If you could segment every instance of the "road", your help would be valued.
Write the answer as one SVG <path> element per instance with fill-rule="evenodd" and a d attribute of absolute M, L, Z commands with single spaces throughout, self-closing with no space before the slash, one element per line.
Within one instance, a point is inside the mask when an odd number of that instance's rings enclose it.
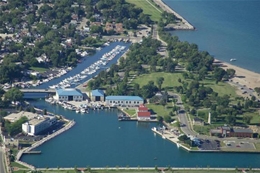
<path fill-rule="evenodd" d="M 4 152 L 2 147 L 0 147 L 0 172 L 2 173 L 6 173 L 5 169 L 4 158 Z"/>
<path fill-rule="evenodd" d="M 183 132 L 187 135 L 191 135 L 195 136 L 198 134 L 194 132 L 191 127 L 188 117 L 188 114 L 187 116 L 182 102 L 182 101 L 180 96 L 176 94 L 173 95 L 173 97 L 178 100 L 177 101 L 176 103 L 179 108 L 180 106 L 180 111 L 178 113 L 178 117 L 181 125 L 182 123 L 182 126 L 180 127 Z"/>

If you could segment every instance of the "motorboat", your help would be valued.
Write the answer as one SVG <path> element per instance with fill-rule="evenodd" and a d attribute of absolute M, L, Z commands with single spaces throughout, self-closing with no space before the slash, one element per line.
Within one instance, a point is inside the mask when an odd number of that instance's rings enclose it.
<path fill-rule="evenodd" d="M 233 61 L 236 61 L 236 59 L 230 59 L 231 63 Z"/>

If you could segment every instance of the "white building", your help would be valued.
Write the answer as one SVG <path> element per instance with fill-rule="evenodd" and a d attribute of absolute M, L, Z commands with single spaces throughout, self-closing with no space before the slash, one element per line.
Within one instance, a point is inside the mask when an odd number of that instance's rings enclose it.
<path fill-rule="evenodd" d="M 56 117 L 52 116 L 48 116 L 44 115 L 44 116 L 41 115 L 37 117 L 33 119 L 32 119 L 27 122 L 23 124 L 22 123 L 22 128 L 23 132 L 31 136 L 32 136 L 36 135 L 50 127 L 54 124 L 56 123 Z"/>
<path fill-rule="evenodd" d="M 139 107 L 139 105 L 144 103 L 143 98 L 142 98 L 138 96 L 107 96 L 106 98 L 105 96 L 105 101 L 106 105 L 111 106 L 121 106 L 125 107 L 123 106 L 132 107 Z"/>
<path fill-rule="evenodd" d="M 82 101 L 83 99 L 83 94 L 78 89 L 66 88 L 64 89 L 57 89 L 56 92 L 56 96 L 55 94 L 54 99 L 58 100 L 59 101 Z"/>

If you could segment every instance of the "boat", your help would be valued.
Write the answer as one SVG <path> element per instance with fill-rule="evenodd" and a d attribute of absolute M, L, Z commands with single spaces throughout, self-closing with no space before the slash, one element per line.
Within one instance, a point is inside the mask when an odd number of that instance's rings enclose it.
<path fill-rule="evenodd" d="M 230 59 L 231 63 L 233 61 L 236 61 L 236 59 Z"/>
<path fill-rule="evenodd" d="M 76 113 L 79 113 L 81 111 L 77 109 L 76 108 Z"/>
<path fill-rule="evenodd" d="M 81 113 L 85 113 L 86 111 L 86 110 L 82 108 L 81 110 L 80 108 L 80 111 Z"/>

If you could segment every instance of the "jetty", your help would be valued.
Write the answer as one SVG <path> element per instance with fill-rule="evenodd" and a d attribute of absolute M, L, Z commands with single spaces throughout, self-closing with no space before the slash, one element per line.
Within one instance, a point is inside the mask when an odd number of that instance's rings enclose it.
<path fill-rule="evenodd" d="M 27 163 L 20 161 L 21 156 L 24 154 L 32 153 L 36 154 L 40 154 L 38 152 L 40 151 L 32 151 L 32 150 L 41 145 L 47 141 L 66 131 L 75 125 L 75 121 L 73 119 L 72 121 L 68 121 L 70 122 L 65 126 L 57 131 L 49 135 L 41 140 L 36 142 L 29 147 L 23 149 L 18 151 L 16 158 L 16 162 L 20 164 L 33 170 L 35 170 L 35 167 L 32 165 L 30 165 Z"/>
<path fill-rule="evenodd" d="M 187 20 L 176 12 L 166 4 L 165 3 L 163 0 L 154 0 L 155 3 L 161 8 L 165 11 L 169 13 L 173 13 L 175 16 L 181 20 L 181 23 L 177 23 L 176 25 L 172 25 L 173 30 L 174 29 L 181 30 L 194 30 L 195 28 L 194 26 L 190 24 Z"/>
<path fill-rule="evenodd" d="M 41 154 L 41 151 L 27 151 L 22 154 Z"/>

